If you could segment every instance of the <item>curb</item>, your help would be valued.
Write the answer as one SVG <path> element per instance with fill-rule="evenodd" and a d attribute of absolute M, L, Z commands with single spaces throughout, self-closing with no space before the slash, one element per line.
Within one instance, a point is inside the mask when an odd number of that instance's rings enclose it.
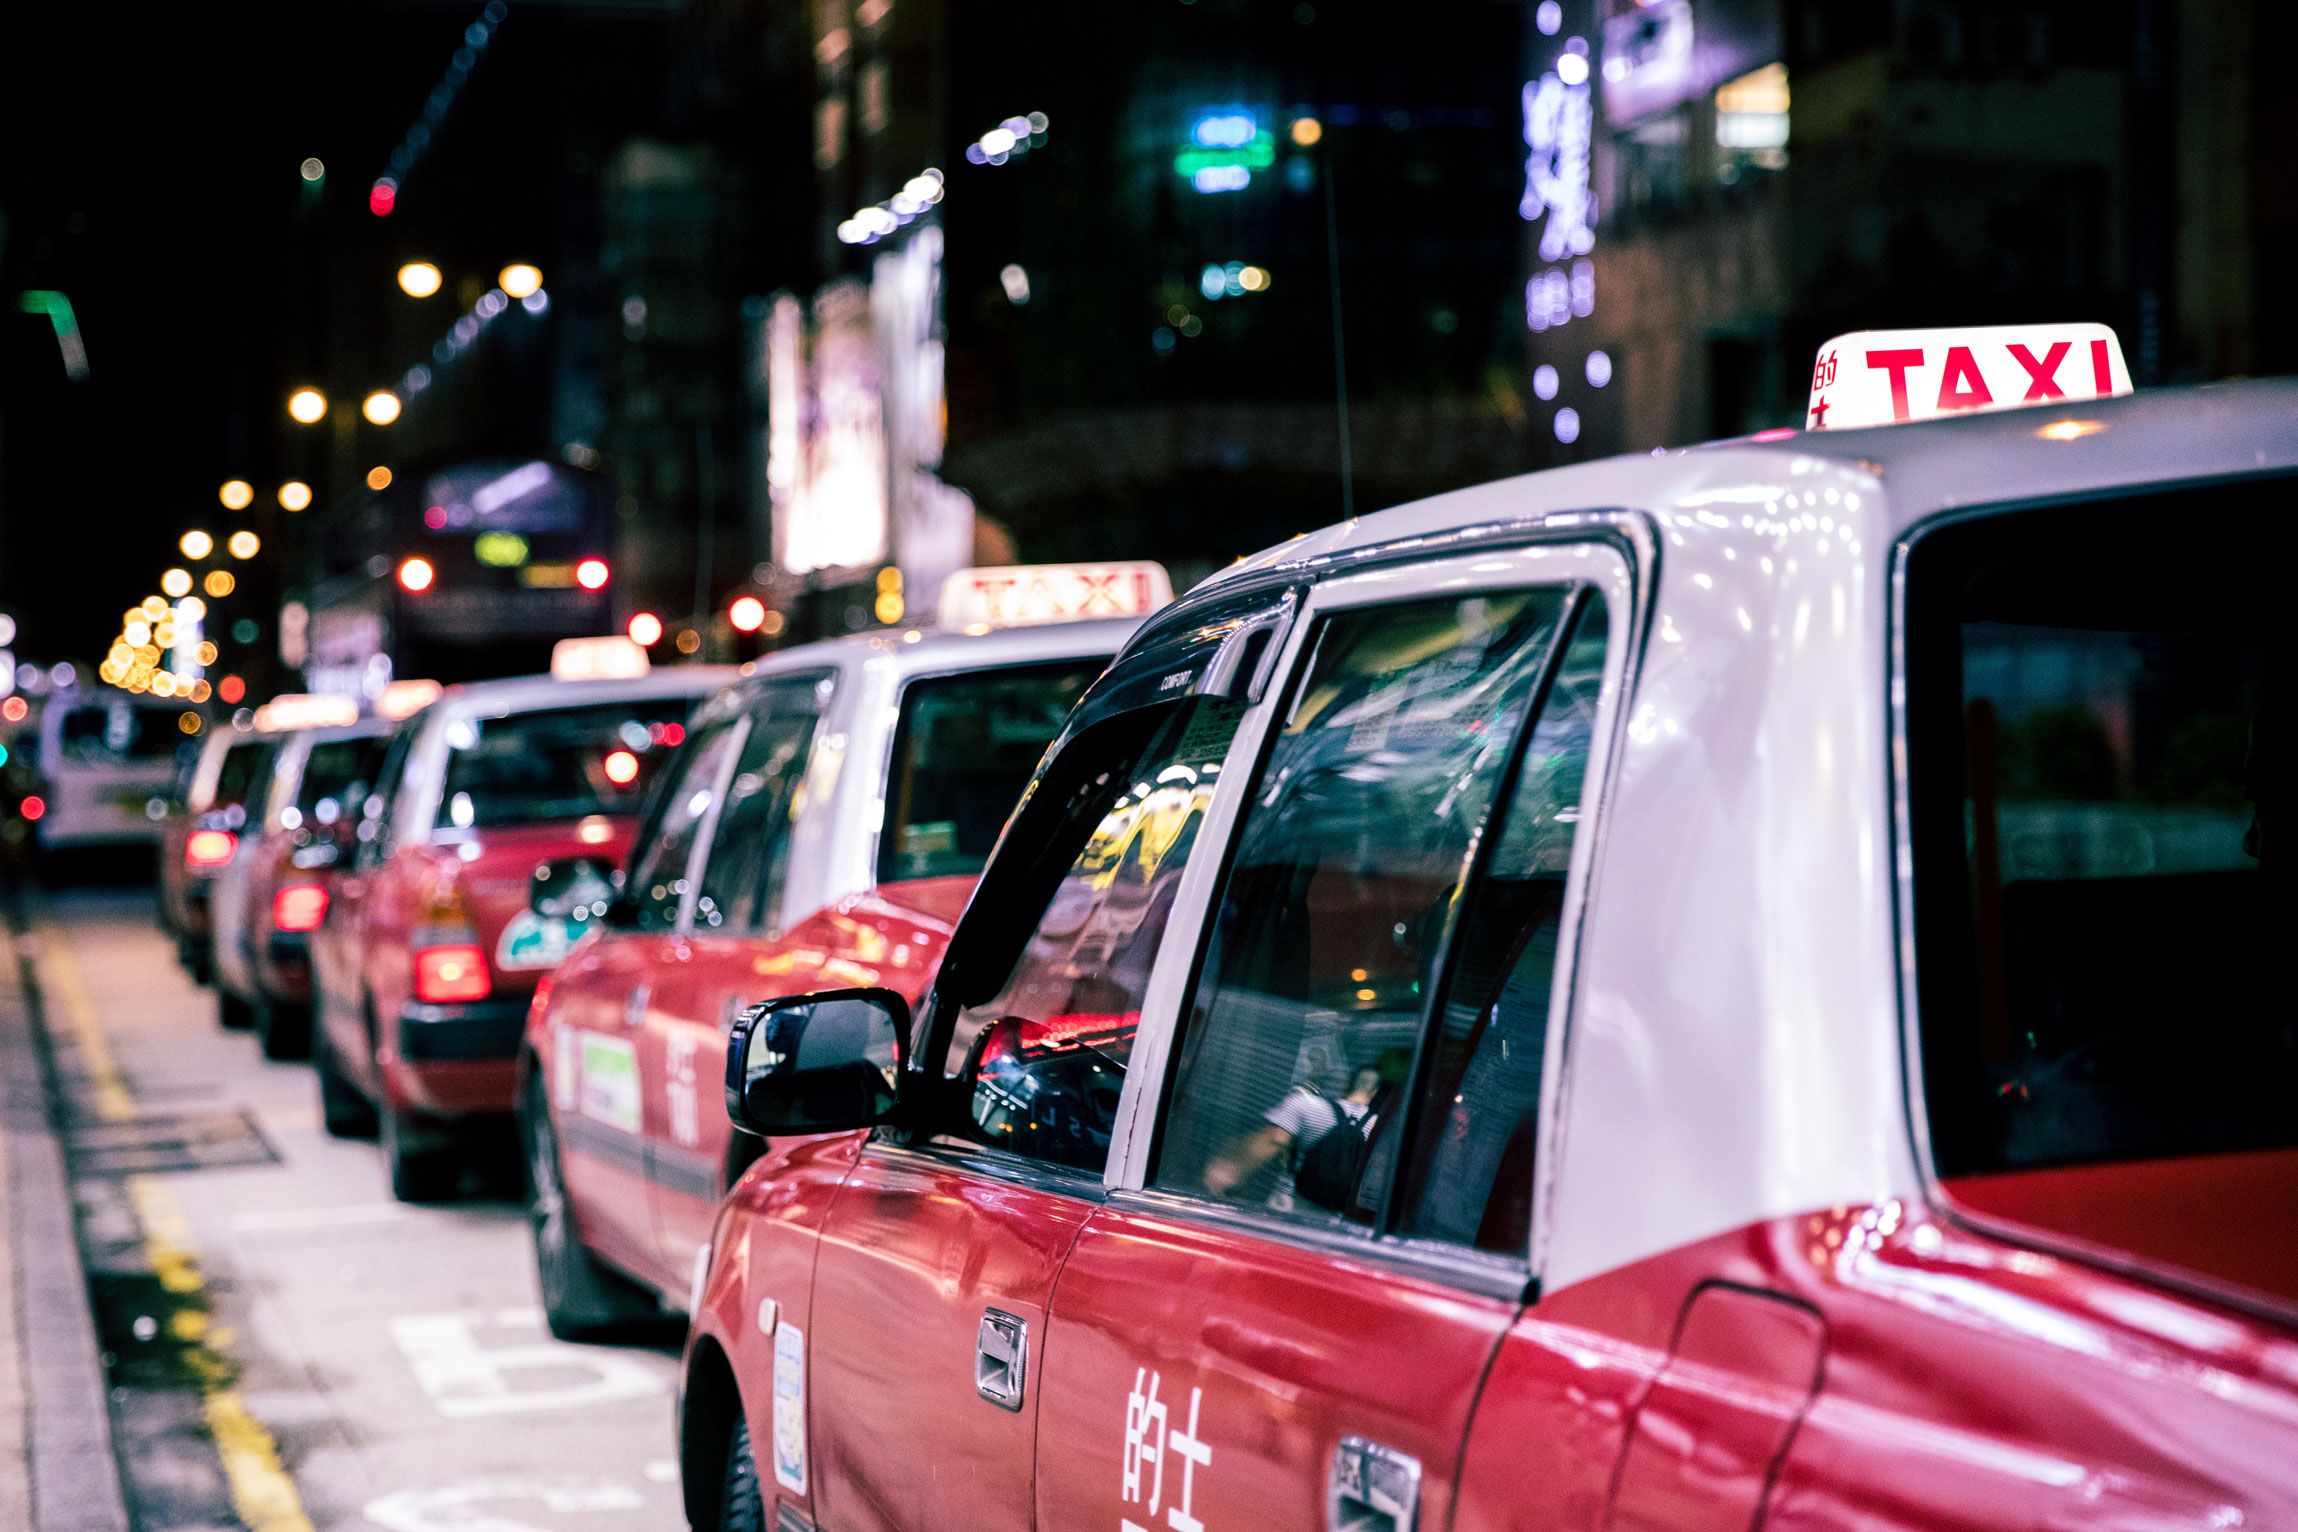
<path fill-rule="evenodd" d="M 16 1327 L 26 1403 L 26 1446 L 35 1532 L 126 1532 L 130 1525 L 113 1441 L 104 1368 L 95 1333 L 66 1162 L 55 1124 L 53 1086 L 46 1060 L 46 1028 L 33 962 L 36 947 L 24 928 L 20 893 L 10 888 L 6 902 L 7 925 L 14 942 L 14 963 L 0 963 L 0 1133 L 6 1136 L 10 1248 L 16 1284 Z"/>

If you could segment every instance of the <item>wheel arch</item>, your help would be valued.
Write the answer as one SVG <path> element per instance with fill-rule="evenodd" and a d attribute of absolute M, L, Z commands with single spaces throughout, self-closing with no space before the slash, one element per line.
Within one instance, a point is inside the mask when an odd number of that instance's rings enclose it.
<path fill-rule="evenodd" d="M 689 1525 L 701 1532 L 720 1527 L 727 1466 L 726 1457 L 735 1419 L 742 1409 L 740 1391 L 730 1360 L 715 1338 L 703 1333 L 695 1337 L 688 1358 L 679 1402 L 679 1456 L 683 1505 Z"/>

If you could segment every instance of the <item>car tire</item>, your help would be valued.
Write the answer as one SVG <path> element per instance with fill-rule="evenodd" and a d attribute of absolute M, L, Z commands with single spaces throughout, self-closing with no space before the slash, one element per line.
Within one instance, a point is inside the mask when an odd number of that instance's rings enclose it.
<path fill-rule="evenodd" d="M 380 1110 L 380 1138 L 394 1198 L 405 1203 L 432 1203 L 451 1198 L 459 1185 L 461 1165 L 453 1139 L 442 1126 L 420 1114 L 385 1105 Z"/>
<path fill-rule="evenodd" d="M 727 1449 L 725 1474 L 720 1499 L 719 1532 L 766 1532 L 765 1494 L 761 1483 L 746 1416 L 738 1405 Z"/>
<path fill-rule="evenodd" d="M 257 1020 L 254 1007 L 247 1001 L 234 995 L 229 990 L 217 985 L 218 1022 L 225 1030 L 242 1031 L 253 1028 Z"/>
<path fill-rule="evenodd" d="M 178 939 L 178 960 L 194 984 L 205 986 L 210 983 L 212 976 L 211 967 L 208 954 L 204 946 L 188 937 Z"/>
<path fill-rule="evenodd" d="M 313 1053 L 324 1126 L 331 1137 L 366 1139 L 376 1137 L 379 1127 L 379 1117 L 375 1107 L 344 1074 L 322 1030 L 315 1037 Z"/>
<path fill-rule="evenodd" d="M 260 1049 L 265 1058 L 277 1061 L 301 1060 L 309 1055 L 312 1042 L 312 1013 L 309 1007 L 264 998 L 255 1004 L 255 1029 Z"/>
<path fill-rule="evenodd" d="M 519 1125 L 526 1158 L 530 1224 L 544 1312 L 550 1333 L 562 1341 L 580 1341 L 661 1318 L 661 1305 L 649 1291 L 597 1260 L 579 1241 L 566 1191 L 557 1141 L 540 1082 L 530 1077 L 522 1094 Z"/>

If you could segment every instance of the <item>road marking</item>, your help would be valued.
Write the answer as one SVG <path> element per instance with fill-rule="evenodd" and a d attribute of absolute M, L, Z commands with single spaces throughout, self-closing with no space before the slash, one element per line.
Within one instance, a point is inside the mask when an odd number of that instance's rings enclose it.
<path fill-rule="evenodd" d="M 455 1418 L 577 1408 L 657 1395 L 664 1391 L 664 1380 L 636 1361 L 621 1355 L 549 1340 L 498 1348 L 482 1347 L 474 1331 L 491 1319 L 502 1328 L 541 1329 L 540 1311 L 506 1310 L 492 1316 L 478 1310 L 400 1317 L 389 1321 L 391 1335 L 440 1415 Z M 512 1381 L 519 1374 L 563 1375 L 571 1372 L 589 1374 L 587 1381 L 521 1388 Z"/>
<path fill-rule="evenodd" d="M 509 1478 L 484 1480 L 441 1489 L 401 1491 L 367 1502 L 361 1515 L 391 1532 L 544 1532 L 530 1524 L 482 1508 L 500 1502 L 534 1502 L 553 1513 L 637 1510 L 644 1506 L 643 1496 L 627 1486 L 610 1481 L 571 1476 L 548 1479 Z"/>
<path fill-rule="evenodd" d="M 332 1228 L 403 1221 L 413 1215 L 399 1204 L 377 1203 L 315 1208 L 263 1210 L 240 1213 L 230 1218 L 231 1228 L 241 1232 L 266 1232 Z"/>
<path fill-rule="evenodd" d="M 125 1178 L 125 1188 L 143 1232 L 147 1259 L 162 1288 L 184 1302 L 170 1324 L 174 1334 L 188 1345 L 182 1360 L 199 1380 L 204 1416 L 228 1482 L 234 1508 L 252 1532 L 314 1532 L 293 1482 L 280 1463 L 275 1439 L 247 1410 L 234 1388 L 238 1370 L 224 1351 L 230 1332 L 209 1328 L 207 1294 L 188 1220 L 169 1188 L 154 1175 L 138 1174 Z M 55 994 L 74 1033 L 91 1083 L 96 1112 L 106 1121 L 121 1122 L 135 1116 L 134 1100 L 124 1085 L 78 971 L 68 939 L 60 927 L 42 921 L 40 942 L 32 955 L 45 992 Z"/>

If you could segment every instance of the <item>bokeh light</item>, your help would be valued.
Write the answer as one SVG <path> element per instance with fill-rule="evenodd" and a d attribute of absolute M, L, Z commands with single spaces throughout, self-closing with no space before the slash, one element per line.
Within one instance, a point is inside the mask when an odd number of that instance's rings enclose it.
<path fill-rule="evenodd" d="M 593 558 L 580 561 L 575 568 L 575 580 L 583 589 L 594 591 L 601 589 L 607 584 L 610 577 L 609 567 L 605 561 Z"/>
<path fill-rule="evenodd" d="M 228 551 L 236 558 L 244 560 L 254 557 L 260 548 L 260 540 L 253 531 L 243 529 L 232 534 L 227 543 Z"/>
<path fill-rule="evenodd" d="M 507 296 L 516 299 L 524 299 L 541 289 L 544 277 L 538 268 L 530 264 L 519 263 L 505 267 L 498 275 L 498 285 Z"/>
<path fill-rule="evenodd" d="M 628 636 L 643 647 L 651 647 L 661 641 L 664 629 L 661 619 L 651 612 L 642 611 L 631 617 L 627 628 Z"/>
<path fill-rule="evenodd" d="M 428 262 L 418 261 L 402 265 L 397 272 L 397 283 L 408 296 L 420 299 L 432 296 L 440 290 L 443 280 L 440 269 Z"/>
<path fill-rule="evenodd" d="M 217 684 L 216 694 L 226 705 L 235 705 L 244 699 L 246 692 L 245 680 L 236 675 L 227 675 Z"/>
<path fill-rule="evenodd" d="M 764 604 L 756 596 L 744 595 L 733 601 L 728 610 L 728 620 L 735 629 L 744 632 L 754 632 L 762 625 L 766 611 Z"/>
<path fill-rule="evenodd" d="M 277 493 L 278 502 L 286 511 L 299 512 L 308 507 L 312 500 L 312 492 L 308 484 L 293 479 L 281 484 Z"/>
<path fill-rule="evenodd" d="M 426 560 L 420 557 L 410 557 L 399 566 L 398 581 L 403 588 L 410 592 L 420 592 L 429 588 L 435 577 L 433 566 Z"/>
<path fill-rule="evenodd" d="M 365 477 L 365 482 L 370 489 L 378 491 L 385 489 L 393 482 L 393 472 L 389 467 L 378 465 L 370 470 Z"/>
<path fill-rule="evenodd" d="M 254 492 L 250 483 L 240 479 L 233 479 L 225 482 L 219 489 L 219 500 L 227 508 L 235 511 L 244 509 L 252 503 Z"/>
<path fill-rule="evenodd" d="M 210 572 L 205 578 L 203 585 L 208 596 L 212 598 L 222 598 L 230 595 L 236 586 L 235 577 L 227 570 L 218 569 Z"/>
<path fill-rule="evenodd" d="M 296 422 L 307 425 L 315 424 L 325 416 L 328 406 L 326 398 L 318 389 L 304 388 L 293 392 L 288 402 L 288 412 Z"/>
<path fill-rule="evenodd" d="M 214 546 L 213 538 L 202 530 L 195 529 L 185 533 L 179 541 L 179 550 L 188 558 L 195 560 L 205 559 L 212 553 Z"/>
<path fill-rule="evenodd" d="M 396 421 L 401 412 L 401 402 L 396 394 L 388 390 L 377 390 L 367 395 L 362 405 L 362 413 L 369 422 L 377 426 L 386 426 Z"/>
<path fill-rule="evenodd" d="M 192 579 L 188 572 L 180 568 L 171 568 L 163 573 L 161 580 L 162 592 L 171 597 L 181 597 L 187 595 L 192 587 Z"/>

